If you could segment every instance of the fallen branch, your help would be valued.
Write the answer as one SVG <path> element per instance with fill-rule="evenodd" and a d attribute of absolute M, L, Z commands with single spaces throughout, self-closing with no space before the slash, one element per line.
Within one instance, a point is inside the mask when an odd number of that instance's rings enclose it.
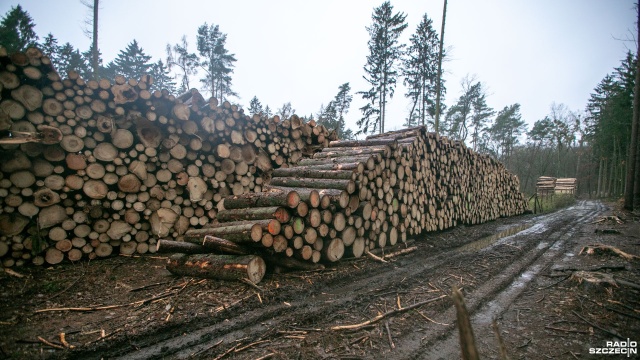
<path fill-rule="evenodd" d="M 50 308 L 35 310 L 35 313 L 51 312 L 58 311 L 86 312 L 91 311 L 96 311 L 113 309 L 130 306 L 140 306 L 153 301 L 177 294 L 172 292 L 167 292 L 149 298 L 129 303 L 123 304 L 112 305 L 91 307 L 72 307 L 54 308 Z"/>
<path fill-rule="evenodd" d="M 634 259 L 640 259 L 640 256 L 633 255 L 625 252 L 615 247 L 609 245 L 599 244 L 592 245 L 588 245 L 582 248 L 578 255 L 581 255 L 584 251 L 588 255 L 594 255 L 597 251 L 604 252 L 610 252 L 630 261 Z"/>
<path fill-rule="evenodd" d="M 388 336 L 389 345 L 391 350 L 395 349 L 395 345 L 392 338 L 391 332 L 389 326 L 388 321 L 385 321 L 385 326 Z"/>
<path fill-rule="evenodd" d="M 383 257 L 384 259 L 388 259 L 394 257 L 407 254 L 413 252 L 417 250 L 417 248 L 416 246 L 412 246 L 412 247 L 407 248 L 391 253 L 388 254 Z"/>
<path fill-rule="evenodd" d="M 50 347 L 57 349 L 64 350 L 65 348 L 64 346 L 55 344 L 39 336 L 38 335 L 37 339 L 44 344 Z"/>
<path fill-rule="evenodd" d="M 373 260 L 384 263 L 389 263 L 385 259 L 377 256 L 372 253 L 367 249 L 365 249 L 365 254 L 373 259 Z"/>
<path fill-rule="evenodd" d="M 572 313 L 580 319 L 589 325 L 602 331 L 619 339 L 624 339 L 621 335 L 614 331 L 603 328 L 594 323 L 591 322 L 580 315 L 576 312 L 577 311 L 572 310 Z"/>
<path fill-rule="evenodd" d="M 435 298 L 416 303 L 412 305 L 405 307 L 401 309 L 395 309 L 379 315 L 372 319 L 358 324 L 348 325 L 343 325 L 331 327 L 331 330 L 337 331 L 344 330 L 356 330 L 373 324 L 389 316 L 401 313 L 436 301 L 444 298 L 449 295 L 442 295 L 442 296 Z"/>

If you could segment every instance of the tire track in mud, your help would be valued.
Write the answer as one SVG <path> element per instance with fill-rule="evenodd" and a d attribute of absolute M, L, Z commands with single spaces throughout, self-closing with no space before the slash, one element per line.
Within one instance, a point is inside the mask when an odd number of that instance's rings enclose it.
<path fill-rule="evenodd" d="M 487 310 L 481 307 L 497 300 L 497 304 L 512 301 L 518 293 L 514 292 L 504 299 L 499 298 L 502 291 L 518 280 L 518 275 L 527 273 L 545 253 L 574 230 L 577 225 L 587 221 L 601 211 L 599 203 L 580 203 L 579 205 L 550 214 L 536 217 L 525 221 L 527 229 L 485 245 L 483 249 L 475 249 L 467 244 L 455 248 L 445 249 L 423 258 L 408 257 L 400 263 L 376 266 L 370 271 L 355 272 L 345 279 L 331 279 L 315 283 L 310 290 L 301 294 L 300 289 L 276 290 L 271 303 L 235 313 L 233 308 L 210 319 L 198 319 L 182 328 L 160 329 L 157 333 L 142 335 L 125 342 L 112 344 L 100 354 L 77 354 L 77 358 L 97 359 L 104 357 L 115 359 L 185 359 L 201 352 L 205 352 L 221 342 L 228 345 L 239 339 L 249 342 L 261 339 L 271 339 L 273 348 L 278 348 L 279 337 L 275 331 L 288 329 L 288 326 L 295 323 L 297 327 L 321 328 L 326 329 L 335 324 L 328 315 L 350 308 L 356 309 L 364 303 L 369 303 L 375 292 L 397 289 L 401 278 L 420 279 L 441 267 L 469 256 L 472 251 L 478 256 L 489 249 L 506 242 L 524 238 L 522 246 L 537 249 L 528 252 L 506 269 L 491 276 L 491 280 L 466 294 L 468 307 L 474 317 L 474 321 L 490 318 L 504 309 L 500 306 L 488 306 Z M 457 337 L 451 326 L 447 328 L 438 327 L 425 332 L 407 331 L 394 339 L 397 347 L 393 354 L 394 358 L 437 358 L 444 346 L 448 349 L 443 358 L 458 357 Z M 439 315 L 446 323 L 455 318 L 455 311 L 450 307 Z M 547 234 L 548 246 L 533 244 L 534 240 Z M 426 242 L 418 241 L 418 248 Z"/>
<path fill-rule="evenodd" d="M 493 320 L 505 312 L 512 303 L 518 298 L 541 271 L 551 265 L 555 259 L 565 255 L 570 249 L 566 249 L 567 243 L 576 232 L 579 226 L 588 222 L 603 212 L 604 206 L 599 202 L 581 201 L 578 205 L 559 211 L 555 214 L 562 216 L 567 216 L 568 222 L 552 232 L 547 239 L 536 246 L 534 251 L 527 253 L 496 276 L 489 282 L 470 292 L 465 294 L 465 302 L 471 317 L 477 344 L 486 339 L 488 343 L 493 344 L 495 339 L 491 326 Z M 460 358 L 460 348 L 457 328 L 452 325 L 445 329 L 439 328 L 419 334 L 419 340 L 414 336 L 409 336 L 396 343 L 402 354 L 398 359 L 445 359 Z M 447 311 L 441 314 L 441 318 L 449 321 L 455 318 L 455 309 L 451 306 Z M 558 219 L 555 215 L 553 220 Z"/>

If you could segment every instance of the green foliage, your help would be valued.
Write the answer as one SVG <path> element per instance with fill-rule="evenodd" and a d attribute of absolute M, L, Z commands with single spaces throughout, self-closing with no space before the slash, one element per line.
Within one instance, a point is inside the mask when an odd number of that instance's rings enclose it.
<path fill-rule="evenodd" d="M 357 123 L 360 129 L 356 134 L 374 132 L 384 132 L 385 122 L 385 108 L 388 100 L 393 97 L 398 75 L 397 63 L 403 53 L 404 44 L 399 44 L 399 37 L 406 28 L 406 15 L 402 13 L 393 13 L 393 6 L 387 1 L 375 9 L 372 16 L 373 24 L 366 28 L 370 36 L 368 46 L 370 53 L 367 57 L 367 62 L 364 68 L 366 74 L 364 78 L 371 86 L 370 90 L 358 92 L 367 103 L 360 109 L 364 115 Z"/>
<path fill-rule="evenodd" d="M 329 129 L 335 129 L 339 139 L 350 139 L 354 138 L 353 130 L 346 128 L 346 123 L 344 117 L 348 112 L 353 96 L 349 94 L 351 89 L 349 83 L 344 83 L 339 87 L 339 91 L 334 98 L 326 107 L 321 106 L 319 113 L 317 115 L 319 125 L 323 125 Z"/>
<path fill-rule="evenodd" d="M 571 206 L 575 204 L 576 200 L 575 196 L 570 194 L 559 194 L 555 195 L 543 196 L 538 197 L 538 212 L 544 213 L 548 213 L 556 211 L 560 209 L 565 208 Z M 529 209 L 534 209 L 535 205 L 535 196 L 529 200 Z"/>
<path fill-rule="evenodd" d="M 222 101 L 226 99 L 226 96 L 238 96 L 231 88 L 232 77 L 231 76 L 236 59 L 234 54 L 230 54 L 226 47 L 227 34 L 221 32 L 218 25 L 209 25 L 206 23 L 198 28 L 197 41 L 197 48 L 202 59 L 200 66 L 205 72 L 205 77 L 200 80 L 205 88 L 210 91 L 212 95 Z"/>
<path fill-rule="evenodd" d="M 486 148 L 486 137 L 489 136 L 487 125 L 490 119 L 494 114 L 493 109 L 486 104 L 486 92 L 481 82 L 473 82 L 476 80 L 467 76 L 461 82 L 463 91 L 457 102 L 449 109 L 442 125 L 442 133 L 447 135 L 452 138 L 465 142 L 470 134 L 474 152 Z"/>
<path fill-rule="evenodd" d="M 84 78 L 88 78 L 87 75 L 90 76 L 91 72 L 90 64 L 85 56 L 68 42 L 58 48 L 57 52 L 58 52 L 55 67 L 60 74 L 66 74 L 70 71 L 76 71 Z"/>
<path fill-rule="evenodd" d="M 263 107 L 261 103 L 258 99 L 256 95 L 251 99 L 250 104 L 248 110 L 251 115 L 259 114 L 260 115 L 264 113 L 264 111 Z"/>
<path fill-rule="evenodd" d="M 35 24 L 29 14 L 20 7 L 22 6 L 18 5 L 12 8 L 5 16 L 0 23 L 0 44 L 6 48 L 9 53 L 27 50 L 28 47 L 36 46 L 38 38 L 34 30 Z"/>
<path fill-rule="evenodd" d="M 176 85 L 173 78 L 170 74 L 168 67 L 161 61 L 163 60 L 159 60 L 151 66 L 151 74 L 153 78 L 153 83 L 150 90 L 161 90 L 165 89 L 172 94 L 176 92 Z"/>
<path fill-rule="evenodd" d="M 587 116 L 585 120 L 587 140 L 593 145 L 594 158 L 610 158 L 617 150 L 626 155 L 628 150 L 633 112 L 633 100 L 635 80 L 635 68 L 636 56 L 628 52 L 625 58 L 612 74 L 607 75 L 596 87 L 589 100 L 587 107 Z M 620 148 L 616 150 L 616 143 Z"/>
<path fill-rule="evenodd" d="M 264 109 L 264 116 L 266 116 L 268 118 L 272 117 L 274 115 L 272 110 L 267 104 Z"/>
<path fill-rule="evenodd" d="M 435 106 L 439 45 L 439 39 L 438 35 L 433 28 L 432 20 L 428 18 L 427 14 L 424 14 L 422 19 L 415 32 L 410 39 L 410 44 L 405 54 L 403 61 L 402 75 L 404 76 L 404 83 L 407 88 L 407 92 L 404 96 L 411 99 L 412 106 L 404 125 L 408 127 L 427 124 L 434 121 L 430 121 L 426 120 L 435 118 Z M 444 81 L 441 81 L 441 91 L 445 93 Z"/>
<path fill-rule="evenodd" d="M 128 78 L 139 79 L 144 75 L 150 73 L 153 64 L 150 62 L 151 56 L 146 55 L 135 39 L 124 49 L 126 50 L 121 50 L 115 60 L 109 65 L 118 75 L 122 75 Z"/>
<path fill-rule="evenodd" d="M 487 130 L 491 140 L 491 144 L 489 149 L 498 160 L 506 161 L 507 164 L 515 146 L 519 144 L 519 136 L 526 131 L 526 123 L 521 119 L 520 108 L 520 104 L 515 104 L 506 106 L 498 112 L 494 124 Z"/>

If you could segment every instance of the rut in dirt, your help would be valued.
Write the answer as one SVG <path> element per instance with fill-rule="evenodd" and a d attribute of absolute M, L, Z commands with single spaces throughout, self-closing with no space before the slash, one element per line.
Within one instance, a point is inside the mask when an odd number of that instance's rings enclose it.
<path fill-rule="evenodd" d="M 418 254 L 411 254 L 390 267 L 383 264 L 365 272 L 355 271 L 344 279 L 317 280 L 306 292 L 299 289 L 281 289 L 268 304 L 232 309 L 214 318 L 198 320 L 179 328 L 169 328 L 113 344 L 97 353 L 77 354 L 77 358 L 98 358 L 103 357 L 129 359 L 182 359 L 209 352 L 219 344 L 231 344 L 240 338 L 247 342 L 269 339 L 272 347 L 277 349 L 282 339 L 276 332 L 292 329 L 292 323 L 297 328 L 322 329 L 323 335 L 339 342 L 343 334 L 329 331 L 330 326 L 337 325 L 347 317 L 361 317 L 366 314 L 364 308 L 371 298 L 387 292 L 397 291 L 399 284 L 398 279 L 405 279 L 413 286 L 421 286 L 427 277 L 435 282 L 447 273 L 452 264 L 466 263 L 472 264 L 493 253 L 498 248 L 518 247 L 520 251 L 500 264 L 497 258 L 495 268 L 477 274 L 480 285 L 474 288 L 465 289 L 465 296 L 474 328 L 485 327 L 514 301 L 530 281 L 548 264 L 568 251 L 565 244 L 581 224 L 586 223 L 605 210 L 601 203 L 593 201 L 581 201 L 577 205 L 549 214 L 528 218 L 499 231 L 498 236 L 472 240 L 460 246 L 439 251 L 429 251 L 428 241 L 417 241 Z M 396 346 L 393 354 L 394 358 L 454 358 L 459 356 L 458 340 L 454 325 L 434 327 L 420 331 L 401 329 L 394 339 Z M 433 320 L 451 325 L 456 311 L 447 303 Z M 316 345 L 314 351 L 321 358 L 331 356 Z M 381 354 L 369 354 L 373 359 Z M 479 225 L 473 228 L 481 228 L 486 225 Z"/>

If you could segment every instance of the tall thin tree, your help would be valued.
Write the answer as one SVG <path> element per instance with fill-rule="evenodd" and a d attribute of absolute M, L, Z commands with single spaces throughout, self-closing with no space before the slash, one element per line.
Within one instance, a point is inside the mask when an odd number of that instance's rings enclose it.
<path fill-rule="evenodd" d="M 440 106 L 441 94 L 442 90 L 440 84 L 441 84 L 442 72 L 443 48 L 444 42 L 445 24 L 446 18 L 447 0 L 444 0 L 443 15 L 441 32 L 440 39 L 440 44 L 438 62 L 438 73 L 437 77 L 438 79 L 436 93 L 437 93 L 436 98 L 435 128 L 435 132 L 438 133 L 439 129 L 440 110 Z"/>
<path fill-rule="evenodd" d="M 632 210 L 640 204 L 640 160 L 640 148 L 638 144 L 640 121 L 640 5 L 636 3 L 637 17 L 637 30 L 638 36 L 636 40 L 638 48 L 636 55 L 636 69 L 634 89 L 632 129 L 631 130 L 630 150 L 628 153 L 626 180 L 626 186 L 624 194 L 624 207 L 628 210 Z"/>
<path fill-rule="evenodd" d="M 375 8 L 372 16 L 373 24 L 366 28 L 370 36 L 368 46 L 370 53 L 367 57 L 367 62 L 364 68 L 367 75 L 363 77 L 371 86 L 370 90 L 358 92 L 367 103 L 361 110 L 364 116 L 356 123 L 360 128 L 359 133 L 367 133 L 372 126 L 372 133 L 378 129 L 380 133 L 384 132 L 385 122 L 386 104 L 393 96 L 398 75 L 397 63 L 402 55 L 404 45 L 399 43 L 399 37 L 407 26 L 405 21 L 407 15 L 403 13 L 393 13 L 393 7 L 390 2 L 386 1 L 379 7 Z"/>
<path fill-rule="evenodd" d="M 437 76 L 437 70 L 439 47 L 439 41 L 438 36 L 432 26 L 432 20 L 428 18 L 427 14 L 424 14 L 422 19 L 415 32 L 410 39 L 410 44 L 405 55 L 403 62 L 403 69 L 404 83 L 407 88 L 407 92 L 404 96 L 412 100 L 412 106 L 408 116 L 408 124 L 412 124 L 415 118 L 421 125 L 426 125 L 427 116 L 433 117 L 435 113 L 435 100 Z"/>

